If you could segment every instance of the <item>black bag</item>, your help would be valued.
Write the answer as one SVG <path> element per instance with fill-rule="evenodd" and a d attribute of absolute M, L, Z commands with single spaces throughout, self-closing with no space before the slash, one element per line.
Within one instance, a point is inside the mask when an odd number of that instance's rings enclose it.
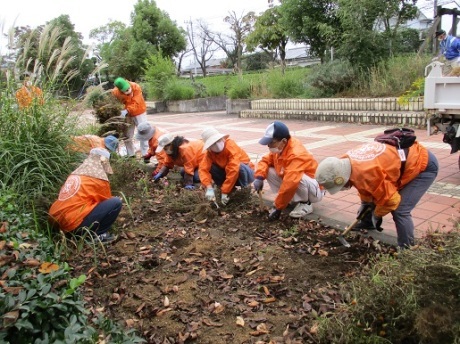
<path fill-rule="evenodd" d="M 391 129 L 385 130 L 383 134 L 378 135 L 374 140 L 375 141 L 391 145 L 397 147 L 398 149 L 402 149 L 411 147 L 416 140 L 416 138 L 414 130 L 407 128 L 395 128 Z"/>

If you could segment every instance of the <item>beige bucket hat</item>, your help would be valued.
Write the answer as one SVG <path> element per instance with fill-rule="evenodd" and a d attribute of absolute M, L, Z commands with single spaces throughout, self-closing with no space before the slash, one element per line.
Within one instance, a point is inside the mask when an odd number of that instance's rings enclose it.
<path fill-rule="evenodd" d="M 163 152 L 164 147 L 168 145 L 173 141 L 176 136 L 175 134 L 171 133 L 165 133 L 158 138 L 158 146 L 156 150 L 155 149 L 155 153 L 160 153 L 162 150 Z"/>
<path fill-rule="evenodd" d="M 227 138 L 230 136 L 221 133 L 216 129 L 212 127 L 209 127 L 204 130 L 201 135 L 202 139 L 204 143 L 203 151 L 205 151 L 211 146 L 218 141 L 223 138 Z"/>

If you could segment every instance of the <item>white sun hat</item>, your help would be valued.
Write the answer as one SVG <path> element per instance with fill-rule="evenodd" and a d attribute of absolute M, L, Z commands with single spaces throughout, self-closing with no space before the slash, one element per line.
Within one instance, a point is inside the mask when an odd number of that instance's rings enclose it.
<path fill-rule="evenodd" d="M 164 147 L 168 145 L 173 141 L 176 136 L 175 134 L 171 133 L 165 133 L 158 138 L 158 146 L 155 151 L 155 153 L 160 153 L 162 150 L 163 152 Z"/>
<path fill-rule="evenodd" d="M 223 138 L 227 138 L 230 136 L 221 133 L 217 131 L 218 130 L 212 127 L 209 127 L 204 130 L 201 135 L 202 139 L 204 143 L 203 151 L 205 151 L 211 146 L 218 141 Z"/>

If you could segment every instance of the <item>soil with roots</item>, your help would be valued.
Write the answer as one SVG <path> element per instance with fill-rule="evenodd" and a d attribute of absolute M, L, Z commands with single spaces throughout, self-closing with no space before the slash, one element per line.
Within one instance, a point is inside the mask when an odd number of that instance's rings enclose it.
<path fill-rule="evenodd" d="M 279 221 L 269 222 L 267 218 L 268 208 L 249 190 L 235 190 L 227 207 L 206 201 L 202 190 L 187 191 L 181 188 L 176 173 L 170 173 L 168 183 L 164 180 L 155 184 L 149 180 L 149 173 L 135 168 L 117 168 L 112 183 L 113 194 L 124 197 L 124 206 L 116 223 L 119 239 L 111 245 L 80 251 L 70 259 L 75 275 L 86 274 L 85 298 L 93 314 L 101 313 L 129 328 L 134 328 L 147 343 L 316 343 L 318 319 L 334 312 L 342 303 L 349 302 L 340 294 L 340 285 L 352 276 L 359 275 L 365 265 L 378 254 L 389 253 L 392 249 L 370 238 L 354 233 L 347 235 L 351 248 L 344 247 L 337 238 L 340 232 L 314 221 L 290 218 L 286 210 Z"/>

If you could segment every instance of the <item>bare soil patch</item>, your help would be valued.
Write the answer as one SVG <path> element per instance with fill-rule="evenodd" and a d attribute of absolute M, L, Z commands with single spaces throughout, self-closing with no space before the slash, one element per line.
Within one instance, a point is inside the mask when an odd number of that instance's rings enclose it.
<path fill-rule="evenodd" d="M 352 276 L 357 275 L 373 256 L 393 250 L 372 239 L 354 234 L 347 236 L 352 248 L 343 247 L 337 239 L 338 231 L 312 221 L 290 219 L 287 211 L 278 222 L 267 222 L 267 208 L 262 210 L 257 196 L 244 190 L 236 190 L 231 196 L 231 202 L 225 207 L 216 208 L 204 199 L 202 190 L 186 191 L 176 185 L 175 174 L 170 174 L 169 185 L 147 181 L 146 173 L 140 170 L 131 172 L 129 178 L 125 176 L 123 185 L 112 191 L 122 191 L 130 205 L 124 207 L 116 224 L 121 228 L 120 239 L 114 244 L 105 248 L 105 254 L 99 247 L 97 267 L 94 267 L 94 251 L 88 251 L 74 257 L 70 262 L 76 275 L 87 273 L 85 297 L 94 312 L 102 312 L 111 318 L 133 328 L 149 343 L 316 343 L 316 324 L 319 316 L 327 316 L 345 301 L 339 292 L 339 286 Z"/>

